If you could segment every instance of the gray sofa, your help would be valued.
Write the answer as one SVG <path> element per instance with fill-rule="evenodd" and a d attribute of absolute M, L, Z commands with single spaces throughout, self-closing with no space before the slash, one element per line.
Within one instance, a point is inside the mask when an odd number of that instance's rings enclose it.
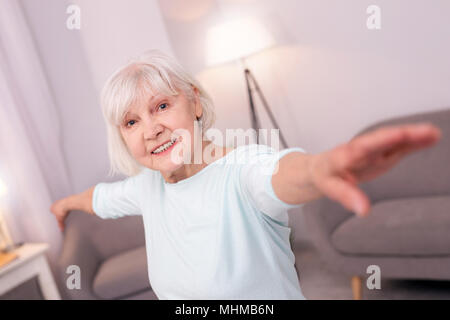
<path fill-rule="evenodd" d="M 390 278 L 403 279 L 450 279 L 450 109 L 436 111 L 395 118 L 377 123 L 360 132 L 359 135 L 383 126 L 426 121 L 431 122 L 442 129 L 442 139 L 434 146 L 409 155 L 390 171 L 377 179 L 359 185 L 369 197 L 372 204 L 370 215 L 366 218 L 359 218 L 334 201 L 324 198 L 305 204 L 303 211 L 305 221 L 308 231 L 324 262 L 337 271 L 359 280 L 359 284 L 353 287 L 356 299 L 360 293 L 362 280 L 368 276 L 367 267 L 371 265 L 379 265 L 382 279 Z"/>
<path fill-rule="evenodd" d="M 156 300 L 157 298 L 149 283 L 147 272 L 147 264 L 145 246 L 145 238 L 142 217 L 138 216 L 133 216 L 116 219 L 104 219 L 81 212 L 72 211 L 67 218 L 62 251 L 58 263 L 61 279 L 64 284 L 70 275 L 65 272 L 70 265 L 76 265 L 80 267 L 81 278 L 81 289 L 69 289 L 64 287 L 64 295 L 70 299 L 131 299 Z"/>

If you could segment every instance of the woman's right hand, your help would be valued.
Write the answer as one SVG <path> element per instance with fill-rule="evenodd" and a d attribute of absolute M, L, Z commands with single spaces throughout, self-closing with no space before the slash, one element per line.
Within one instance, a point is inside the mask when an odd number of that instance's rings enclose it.
<path fill-rule="evenodd" d="M 66 198 L 62 198 L 54 202 L 51 207 L 50 210 L 55 216 L 58 222 L 59 227 L 61 231 L 64 231 L 65 226 L 64 221 L 66 218 L 70 210 L 67 208 L 66 203 Z"/>

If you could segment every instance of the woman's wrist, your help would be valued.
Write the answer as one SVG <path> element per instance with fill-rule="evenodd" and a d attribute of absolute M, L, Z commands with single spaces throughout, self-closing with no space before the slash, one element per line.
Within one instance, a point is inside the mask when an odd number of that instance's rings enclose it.
<path fill-rule="evenodd" d="M 319 198 L 323 196 L 323 194 L 317 186 L 316 182 L 317 180 L 317 173 L 321 166 L 326 166 L 326 162 L 324 162 L 324 156 L 325 155 L 322 153 L 310 155 L 307 160 L 306 170 L 307 174 L 308 186 L 309 193 L 310 193 L 312 198 L 315 199 Z"/>
<path fill-rule="evenodd" d="M 93 189 L 96 187 L 92 187 L 87 190 L 77 194 L 74 194 L 68 197 L 64 198 L 64 202 L 63 205 L 66 209 L 67 211 L 74 210 L 78 210 L 83 211 L 90 214 L 95 214 L 92 207 L 92 199 Z"/>
<path fill-rule="evenodd" d="M 76 204 L 77 203 L 76 200 L 77 195 L 75 194 L 62 199 L 62 207 L 63 207 L 65 211 L 77 210 L 79 209 Z"/>

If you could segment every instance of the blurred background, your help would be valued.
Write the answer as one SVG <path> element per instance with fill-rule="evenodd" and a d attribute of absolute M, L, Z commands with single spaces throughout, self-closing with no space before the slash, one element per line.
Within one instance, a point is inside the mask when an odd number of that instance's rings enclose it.
<path fill-rule="evenodd" d="M 3 215 L 13 242 L 44 242 L 49 244 L 47 255 L 52 271 L 61 250 L 63 237 L 49 208 L 53 201 L 71 194 L 81 192 L 99 182 L 117 180 L 124 177 L 107 178 L 109 162 L 107 152 L 105 127 L 99 104 L 99 93 L 108 76 L 130 58 L 146 50 L 158 49 L 174 57 L 201 82 L 215 102 L 218 129 L 251 128 L 251 123 L 245 79 L 241 63 L 235 60 L 211 66 L 208 61 L 208 37 L 214 27 L 228 20 L 250 18 L 261 24 L 271 37 L 271 45 L 248 56 L 245 62 L 256 78 L 289 146 L 299 146 L 311 153 L 318 153 L 350 139 L 355 133 L 374 122 L 398 116 L 442 109 L 450 105 L 450 2 L 443 0 L 379 0 L 375 1 L 357 0 L 188 0 L 20 0 L 16 1 L 0 0 L 0 177 L 7 190 L 1 199 Z M 374 3 L 380 8 L 380 29 L 368 28 L 368 7 Z M 255 105 L 263 128 L 274 127 L 257 99 Z M 68 27 L 69 20 L 79 8 L 79 29 Z"/>

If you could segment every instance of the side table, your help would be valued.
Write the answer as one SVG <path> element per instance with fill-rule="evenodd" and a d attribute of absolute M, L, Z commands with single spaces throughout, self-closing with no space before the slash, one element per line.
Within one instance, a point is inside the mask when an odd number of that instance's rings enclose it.
<path fill-rule="evenodd" d="M 14 288 L 26 281 L 36 276 L 38 277 L 38 282 L 45 300 L 60 300 L 61 298 L 54 280 L 46 258 L 45 253 L 48 249 L 48 244 L 44 243 L 26 243 L 12 251 L 19 255 L 16 259 L 1 267 L 0 268 L 0 295 L 1 295 Z"/>

